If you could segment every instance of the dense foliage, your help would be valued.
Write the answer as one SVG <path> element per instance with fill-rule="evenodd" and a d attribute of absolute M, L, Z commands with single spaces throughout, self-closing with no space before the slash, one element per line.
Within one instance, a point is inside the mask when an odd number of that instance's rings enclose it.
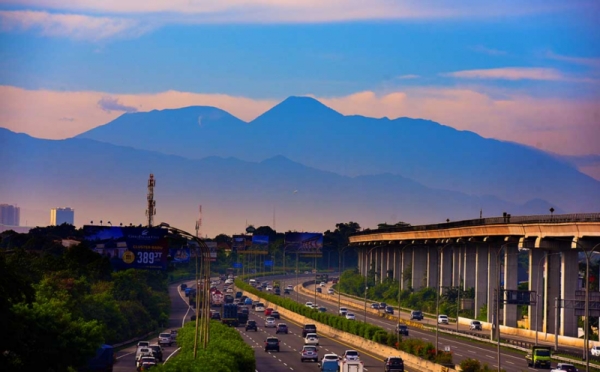
<path fill-rule="evenodd" d="M 193 355 L 194 337 L 194 322 L 187 323 L 183 328 L 179 330 L 177 342 L 181 349 L 178 354 L 173 357 L 166 363 L 155 368 L 157 372 L 167 372 L 171 371 L 184 372 L 252 372 L 256 371 L 256 364 L 254 352 L 251 346 L 246 343 L 235 329 L 227 326 L 215 321 L 210 321 L 210 335 L 207 349 L 198 348 L 196 360 Z"/>
<path fill-rule="evenodd" d="M 277 295 L 261 292 L 243 281 L 251 276 L 244 277 L 240 276 L 234 281 L 237 287 L 256 295 L 272 303 L 299 314 L 342 331 L 350 333 L 381 344 L 394 347 L 427 360 L 440 363 L 452 363 L 452 354 L 441 351 L 436 351 L 433 344 L 421 340 L 413 339 L 403 340 L 400 336 L 400 344 L 397 345 L 398 335 L 394 333 L 390 333 L 380 327 L 358 321 L 349 320 L 344 317 L 332 314 L 318 312 L 288 298 L 283 298 Z"/>
<path fill-rule="evenodd" d="M 399 302 L 401 307 L 412 309 L 417 309 L 429 313 L 436 313 L 436 292 L 435 288 L 425 287 L 417 291 L 410 289 L 399 291 L 399 282 L 391 278 L 384 279 L 383 282 L 376 282 L 375 277 L 371 271 L 367 278 L 368 291 L 366 295 L 369 300 L 380 302 L 384 302 L 395 305 Z M 474 298 L 474 289 L 463 290 L 456 287 L 446 287 L 440 297 L 439 307 L 440 313 L 452 316 L 457 314 L 457 308 L 458 298 Z M 343 271 L 339 284 L 337 285 L 338 289 L 345 293 L 356 296 L 364 297 L 365 293 L 365 277 L 360 274 L 357 269 Z M 474 311 L 468 310 L 461 310 L 460 315 L 467 317 L 472 317 Z"/>
<path fill-rule="evenodd" d="M 148 333 L 167 323 L 170 307 L 166 274 L 158 271 L 130 270 L 113 272 L 109 260 L 92 251 L 83 243 L 67 248 L 62 245 L 61 239 L 79 236 L 81 232 L 70 225 L 63 225 L 58 227 L 36 228 L 26 235 L 8 231 L 0 235 L 0 314 L 0 325 L 4 335 L 0 340 L 0 370 L 31 370 L 62 371 L 84 365 L 102 343 L 117 343 Z"/>

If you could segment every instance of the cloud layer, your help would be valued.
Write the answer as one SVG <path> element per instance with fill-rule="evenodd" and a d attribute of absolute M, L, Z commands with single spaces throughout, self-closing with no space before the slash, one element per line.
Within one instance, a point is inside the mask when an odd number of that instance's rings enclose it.
<path fill-rule="evenodd" d="M 502 94 L 502 99 L 474 88 L 408 88 L 403 90 L 380 95 L 370 91 L 361 92 L 341 97 L 317 97 L 321 102 L 346 115 L 356 114 L 374 117 L 409 117 L 430 119 L 457 129 L 473 131 L 483 136 L 521 143 L 560 154 L 580 155 L 598 153 L 597 140 L 600 136 L 600 128 L 597 124 L 600 113 L 600 106 L 596 100 L 572 100 L 556 98 L 543 98 L 514 94 Z M 36 137 L 56 139 L 68 138 L 110 121 L 126 112 L 143 111 L 199 105 L 215 106 L 225 110 L 248 122 L 275 105 L 281 100 L 265 99 L 254 99 L 218 94 L 202 94 L 174 91 L 170 91 L 154 94 L 109 94 L 105 92 L 71 92 L 40 90 L 29 90 L 8 86 L 0 86 L 0 122 L 2 126 L 14 131 L 27 133 Z"/>

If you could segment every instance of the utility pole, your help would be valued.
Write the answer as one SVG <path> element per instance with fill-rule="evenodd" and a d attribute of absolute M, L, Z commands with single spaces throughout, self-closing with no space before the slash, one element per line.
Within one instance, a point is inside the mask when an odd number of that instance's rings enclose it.
<path fill-rule="evenodd" d="M 156 215 L 156 203 L 154 199 L 154 190 L 155 182 L 153 174 L 150 174 L 148 182 L 148 191 L 147 198 L 148 206 L 146 211 L 146 215 L 148 219 L 148 227 L 152 227 L 154 215 Z"/>

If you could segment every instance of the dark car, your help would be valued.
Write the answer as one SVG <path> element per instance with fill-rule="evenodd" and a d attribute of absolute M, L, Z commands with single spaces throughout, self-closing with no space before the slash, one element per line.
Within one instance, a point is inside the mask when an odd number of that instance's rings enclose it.
<path fill-rule="evenodd" d="M 152 351 L 153 356 L 159 361 L 162 362 L 163 360 L 163 351 L 161 346 L 156 344 L 154 345 L 150 345 L 149 347 Z"/>
<path fill-rule="evenodd" d="M 394 308 L 391 306 L 387 306 L 385 309 L 385 313 L 390 314 L 392 314 L 393 316 L 394 312 Z"/>
<path fill-rule="evenodd" d="M 399 357 L 389 357 L 385 359 L 385 364 L 384 371 L 387 372 L 404 372 L 404 366 L 403 359 Z"/>
<path fill-rule="evenodd" d="M 187 288 L 187 284 L 183 283 L 180 285 L 180 290 L 182 290 L 182 291 L 186 289 Z"/>
<path fill-rule="evenodd" d="M 276 334 L 281 333 L 289 334 L 288 333 L 288 327 L 287 325 L 283 323 L 279 323 L 277 326 L 276 330 Z"/>
<path fill-rule="evenodd" d="M 421 311 L 413 310 L 410 315 L 410 320 L 423 320 L 423 315 Z"/>
<path fill-rule="evenodd" d="M 277 295 L 281 295 L 281 291 L 280 288 L 275 288 L 274 290 L 274 294 Z"/>
<path fill-rule="evenodd" d="M 279 343 L 279 339 L 275 337 L 268 337 L 265 341 L 265 352 L 266 352 L 270 350 L 276 350 L 278 353 L 280 350 Z"/>
<path fill-rule="evenodd" d="M 372 305 L 371 303 L 371 308 L 374 309 L 379 309 L 379 303 L 373 303 Z"/>
<path fill-rule="evenodd" d="M 304 338 L 309 333 L 317 333 L 317 328 L 315 324 L 305 324 L 302 330 L 302 337 Z"/>
<path fill-rule="evenodd" d="M 385 310 L 386 306 L 387 308 L 387 303 L 383 302 L 382 301 L 379 305 L 379 309 L 381 310 Z"/>
<path fill-rule="evenodd" d="M 221 320 L 221 317 L 220 313 L 216 312 L 212 313 L 210 318 L 213 320 Z"/>
<path fill-rule="evenodd" d="M 398 324 L 396 329 L 398 333 L 402 335 L 409 336 L 409 331 L 407 326 L 403 324 Z"/>
<path fill-rule="evenodd" d="M 257 331 L 257 324 L 255 320 L 248 320 L 245 327 L 245 331 L 254 330 L 256 333 Z"/>
<path fill-rule="evenodd" d="M 284 291 L 284 295 L 287 294 L 289 295 L 290 294 L 290 290 L 286 289 Z"/>
<path fill-rule="evenodd" d="M 321 287 L 317 287 L 316 290 L 316 292 L 321 293 L 322 293 L 322 291 Z"/>
<path fill-rule="evenodd" d="M 240 291 L 239 291 L 235 293 L 235 298 L 241 299 L 243 295 L 244 294 Z"/>
<path fill-rule="evenodd" d="M 273 310 L 270 315 L 272 317 L 276 319 L 280 319 L 280 315 L 278 311 L 277 310 Z"/>

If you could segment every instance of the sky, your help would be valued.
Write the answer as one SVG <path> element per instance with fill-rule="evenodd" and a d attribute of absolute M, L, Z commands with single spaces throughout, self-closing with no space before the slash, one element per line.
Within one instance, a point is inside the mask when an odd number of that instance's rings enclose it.
<path fill-rule="evenodd" d="M 556 0 L 503 1 L 355 0 L 218 0 L 0 0 L 0 126 L 49 140 L 69 138 L 129 112 L 200 105 L 217 106 L 248 122 L 290 95 L 310 95 L 341 113 L 380 117 L 409 117 L 430 119 L 460 130 L 471 130 L 485 137 L 514 141 L 562 155 L 600 154 L 600 1 Z"/>

